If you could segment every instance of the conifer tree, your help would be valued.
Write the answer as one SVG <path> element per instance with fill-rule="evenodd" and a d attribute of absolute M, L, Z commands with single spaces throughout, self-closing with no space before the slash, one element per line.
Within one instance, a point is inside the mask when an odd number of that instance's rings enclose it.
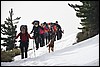
<path fill-rule="evenodd" d="M 15 20 L 18 20 L 22 17 L 18 17 L 14 19 L 13 18 L 12 16 L 14 15 L 13 10 L 12 8 L 10 12 L 9 10 L 10 17 L 6 18 L 6 21 L 4 21 L 4 24 L 1 24 L 1 34 L 3 34 L 3 36 L 1 36 L 1 40 L 3 40 L 3 43 L 0 45 L 7 46 L 6 49 L 7 50 L 11 50 L 16 47 L 16 43 L 15 45 L 16 40 L 13 38 L 16 36 L 17 30 L 16 32 L 17 25 L 15 25 L 19 22 Z M 15 21 L 17 22 L 14 22 Z"/>
<path fill-rule="evenodd" d="M 76 10 L 76 16 L 80 18 L 81 18 L 81 22 L 79 23 L 84 27 L 80 28 L 77 28 L 83 31 L 81 32 L 80 32 L 77 34 L 78 42 L 86 39 L 94 36 L 99 33 L 99 2 L 97 1 L 79 1 L 82 2 L 83 5 L 79 5 L 75 4 L 76 5 L 71 4 L 67 4 L 71 7 L 74 8 L 75 12 Z"/>

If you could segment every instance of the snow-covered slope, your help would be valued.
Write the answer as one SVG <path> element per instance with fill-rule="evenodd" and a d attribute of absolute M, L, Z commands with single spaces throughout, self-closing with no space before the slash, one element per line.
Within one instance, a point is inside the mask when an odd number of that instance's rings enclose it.
<path fill-rule="evenodd" d="M 31 49 L 28 53 L 28 58 L 22 59 L 20 59 L 20 55 L 15 57 L 14 59 L 16 59 L 12 62 L 1 62 L 1 66 L 99 66 L 99 35 L 96 35 L 96 36 L 81 42 L 74 45 L 71 44 L 75 42 L 75 40 L 76 34 L 73 34 L 65 38 L 55 42 L 55 46 L 54 50 L 55 48 L 54 52 L 48 53 L 48 48 L 45 46 L 41 48 L 38 49 L 40 50 L 35 51 L 36 57 L 34 55 L 34 51 L 32 50 Z"/>

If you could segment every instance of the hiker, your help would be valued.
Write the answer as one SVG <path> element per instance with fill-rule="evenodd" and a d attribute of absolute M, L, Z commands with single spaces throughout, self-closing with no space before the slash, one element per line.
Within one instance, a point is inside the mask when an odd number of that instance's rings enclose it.
<path fill-rule="evenodd" d="M 31 32 L 29 33 L 32 34 L 33 32 L 33 38 L 34 36 L 36 46 L 36 50 L 38 50 L 40 41 L 39 38 L 39 27 L 40 29 L 39 23 L 41 23 L 37 20 L 35 20 L 31 23 L 33 24 L 33 28 Z"/>
<path fill-rule="evenodd" d="M 48 23 L 48 29 L 49 27 L 48 34 L 48 43 L 50 41 L 52 34 L 51 27 L 51 23 Z"/>
<path fill-rule="evenodd" d="M 45 22 L 43 23 L 44 33 L 44 37 L 46 41 L 46 46 L 48 42 L 48 34 L 49 28 L 47 23 Z"/>
<path fill-rule="evenodd" d="M 48 33 L 49 34 L 48 37 L 49 42 L 53 37 L 54 33 L 53 28 L 53 23 L 51 22 L 52 23 L 48 23 L 49 30 Z"/>
<path fill-rule="evenodd" d="M 44 37 L 44 31 L 43 24 L 42 22 L 39 28 L 40 40 L 40 47 L 41 47 L 45 46 Z"/>
<path fill-rule="evenodd" d="M 56 41 L 56 37 L 57 31 L 57 27 L 55 23 L 51 23 L 52 34 L 52 38 L 54 35 L 54 41 Z"/>
<path fill-rule="evenodd" d="M 57 29 L 56 28 L 56 32 L 57 40 L 60 40 L 62 37 L 62 33 L 64 33 L 64 31 L 62 31 L 62 29 L 60 25 L 59 26 L 58 22 L 57 20 L 55 24 Z"/>
<path fill-rule="evenodd" d="M 21 32 L 14 38 L 17 39 L 20 35 L 20 43 L 21 55 L 21 59 L 24 59 L 24 51 L 25 53 L 25 58 L 27 58 L 27 54 L 29 43 L 29 38 L 32 39 L 34 38 L 32 36 L 31 38 L 27 31 L 27 26 L 25 25 L 21 25 L 20 30 Z"/>

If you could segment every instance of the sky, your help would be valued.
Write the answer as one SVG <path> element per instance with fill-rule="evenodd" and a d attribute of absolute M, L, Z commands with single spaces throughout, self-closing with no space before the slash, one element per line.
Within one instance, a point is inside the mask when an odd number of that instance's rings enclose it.
<path fill-rule="evenodd" d="M 22 59 L 21 60 L 21 55 L 16 56 L 14 57 L 14 61 L 12 62 L 1 62 L 1 66 L 99 66 L 99 34 L 93 37 L 88 39 L 76 44 L 72 45 L 75 41 L 75 37 L 76 33 L 72 34 L 70 34 L 69 37 L 64 38 L 55 42 L 54 45 L 54 52 L 50 52 L 49 54 L 48 49 L 46 46 L 42 47 L 41 47 L 37 50 L 35 52 L 35 56 L 34 54 L 34 50 L 32 50 L 28 51 L 28 58 Z"/>
<path fill-rule="evenodd" d="M 58 22 L 61 26 L 64 31 L 63 37 L 65 37 L 69 35 L 70 34 L 78 32 L 77 33 L 81 30 L 78 30 L 78 27 L 82 26 L 78 23 L 82 22 L 80 20 L 80 18 L 76 17 L 76 13 L 73 8 L 72 9 L 69 5 L 68 7 L 68 3 L 73 4 L 79 4 L 81 5 L 82 3 L 78 1 L 1 1 L 1 24 L 3 24 L 6 19 L 9 15 L 9 11 L 10 11 L 12 7 L 14 13 L 13 18 L 14 20 L 17 17 L 21 17 L 21 19 L 20 19 L 18 24 L 17 25 L 17 35 L 20 31 L 20 26 L 23 25 L 27 25 L 28 27 L 28 32 L 30 33 L 32 29 L 33 26 L 32 23 L 34 20 L 39 20 L 41 24 L 42 23 L 45 22 L 49 23 L 47 22 L 51 22 L 55 23 L 55 21 L 59 21 Z M 33 36 L 32 33 L 31 36 Z"/>

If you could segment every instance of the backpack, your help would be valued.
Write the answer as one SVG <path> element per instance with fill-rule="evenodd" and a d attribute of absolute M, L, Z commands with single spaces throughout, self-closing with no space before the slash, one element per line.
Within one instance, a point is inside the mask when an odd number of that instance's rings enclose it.
<path fill-rule="evenodd" d="M 57 26 L 55 24 L 53 27 L 54 32 L 55 31 L 57 31 Z"/>
<path fill-rule="evenodd" d="M 44 34 L 44 30 L 40 28 L 39 29 L 39 34 Z"/>

